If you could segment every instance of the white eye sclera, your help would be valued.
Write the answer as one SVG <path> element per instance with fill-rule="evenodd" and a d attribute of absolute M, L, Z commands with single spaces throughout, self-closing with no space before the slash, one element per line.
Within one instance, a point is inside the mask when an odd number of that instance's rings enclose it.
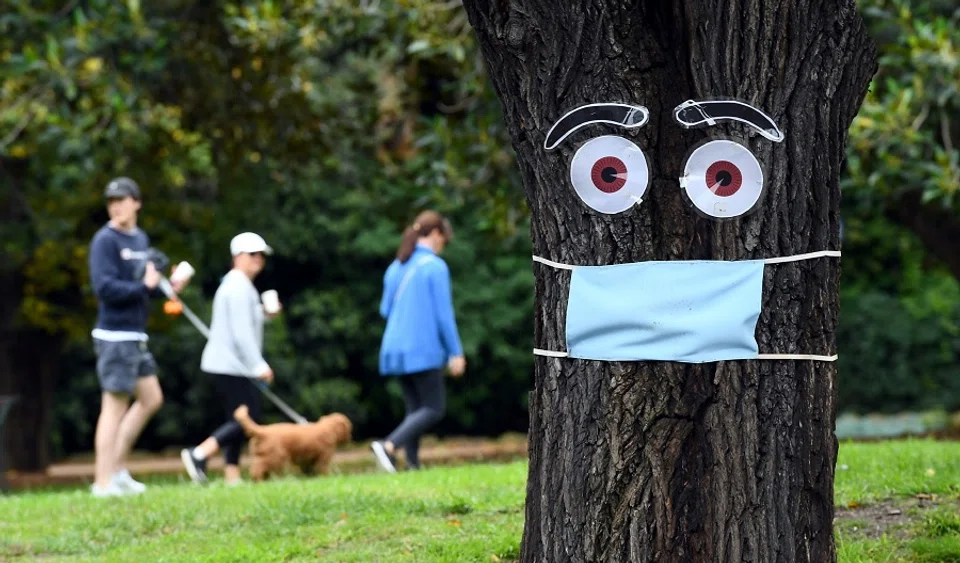
<path fill-rule="evenodd" d="M 592 139 L 579 148 L 571 163 L 570 178 L 577 194 L 592 209 L 605 214 L 615 214 L 623 212 L 640 203 L 649 183 L 649 171 L 645 155 L 637 145 L 623 137 L 608 135 Z"/>
<path fill-rule="evenodd" d="M 731 218 L 741 216 L 753 209 L 763 192 L 763 173 L 759 163 L 751 151 L 739 143 L 726 140 L 715 140 L 702 145 L 692 152 L 685 163 L 684 174 L 679 182 L 691 202 L 702 214 L 716 218 Z"/>

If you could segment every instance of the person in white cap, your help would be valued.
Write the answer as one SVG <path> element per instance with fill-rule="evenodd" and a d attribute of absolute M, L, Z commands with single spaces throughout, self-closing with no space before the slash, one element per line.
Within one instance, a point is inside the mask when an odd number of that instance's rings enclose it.
<path fill-rule="evenodd" d="M 233 411 L 242 404 L 247 405 L 252 419 L 259 420 L 261 410 L 260 396 L 252 378 L 271 383 L 275 374 L 262 355 L 264 317 L 274 317 L 277 313 L 266 315 L 253 281 L 264 268 L 266 256 L 274 252 L 262 237 L 252 232 L 245 232 L 234 237 L 229 245 L 233 259 L 233 267 L 224 277 L 214 297 L 209 337 L 201 358 L 201 370 L 212 379 L 227 420 L 196 448 L 182 450 L 181 457 L 188 475 L 195 483 L 207 483 L 206 461 L 221 448 L 225 457 L 224 479 L 229 486 L 240 482 L 239 457 L 246 438 L 242 428 L 233 418 Z"/>

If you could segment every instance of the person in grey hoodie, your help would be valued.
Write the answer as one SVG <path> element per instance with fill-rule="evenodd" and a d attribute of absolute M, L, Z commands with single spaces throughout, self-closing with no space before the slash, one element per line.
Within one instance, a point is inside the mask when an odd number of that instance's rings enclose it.
<path fill-rule="evenodd" d="M 221 448 L 225 457 L 224 478 L 228 485 L 240 483 L 239 459 L 246 437 L 241 427 L 233 418 L 233 411 L 243 403 L 248 406 L 251 417 L 255 420 L 260 418 L 261 405 L 260 396 L 253 380 L 258 379 L 270 384 L 274 376 L 273 371 L 262 355 L 263 339 L 264 310 L 253 281 L 265 266 L 265 257 L 273 251 L 259 235 L 247 231 L 233 238 L 230 245 L 234 266 L 223 279 L 214 297 L 210 334 L 201 359 L 201 370 L 211 378 L 225 413 L 227 420 L 196 448 L 181 450 L 181 459 L 190 478 L 197 483 L 207 483 L 206 461 Z"/>

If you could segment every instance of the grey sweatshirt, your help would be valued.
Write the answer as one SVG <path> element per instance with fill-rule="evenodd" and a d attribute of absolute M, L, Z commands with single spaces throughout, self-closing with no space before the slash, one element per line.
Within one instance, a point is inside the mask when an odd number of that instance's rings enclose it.
<path fill-rule="evenodd" d="M 204 372 L 240 376 L 255 377 L 260 375 L 269 367 L 262 355 L 264 314 L 258 293 L 251 280 L 243 273 L 237 270 L 231 270 L 225 276 L 214 297 L 209 339 L 203 351 L 201 359 L 201 368 Z"/>

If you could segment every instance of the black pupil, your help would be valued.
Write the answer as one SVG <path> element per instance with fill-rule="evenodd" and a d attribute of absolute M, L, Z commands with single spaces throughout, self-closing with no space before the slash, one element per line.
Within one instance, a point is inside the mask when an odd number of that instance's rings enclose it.
<path fill-rule="evenodd" d="M 732 175 L 727 171 L 719 171 L 716 175 L 717 182 L 719 182 L 721 186 L 728 186 L 732 181 Z"/>
<path fill-rule="evenodd" d="M 607 167 L 602 170 L 601 175 L 602 180 L 607 183 L 612 183 L 616 178 L 617 172 L 615 168 L 611 167 Z"/>

